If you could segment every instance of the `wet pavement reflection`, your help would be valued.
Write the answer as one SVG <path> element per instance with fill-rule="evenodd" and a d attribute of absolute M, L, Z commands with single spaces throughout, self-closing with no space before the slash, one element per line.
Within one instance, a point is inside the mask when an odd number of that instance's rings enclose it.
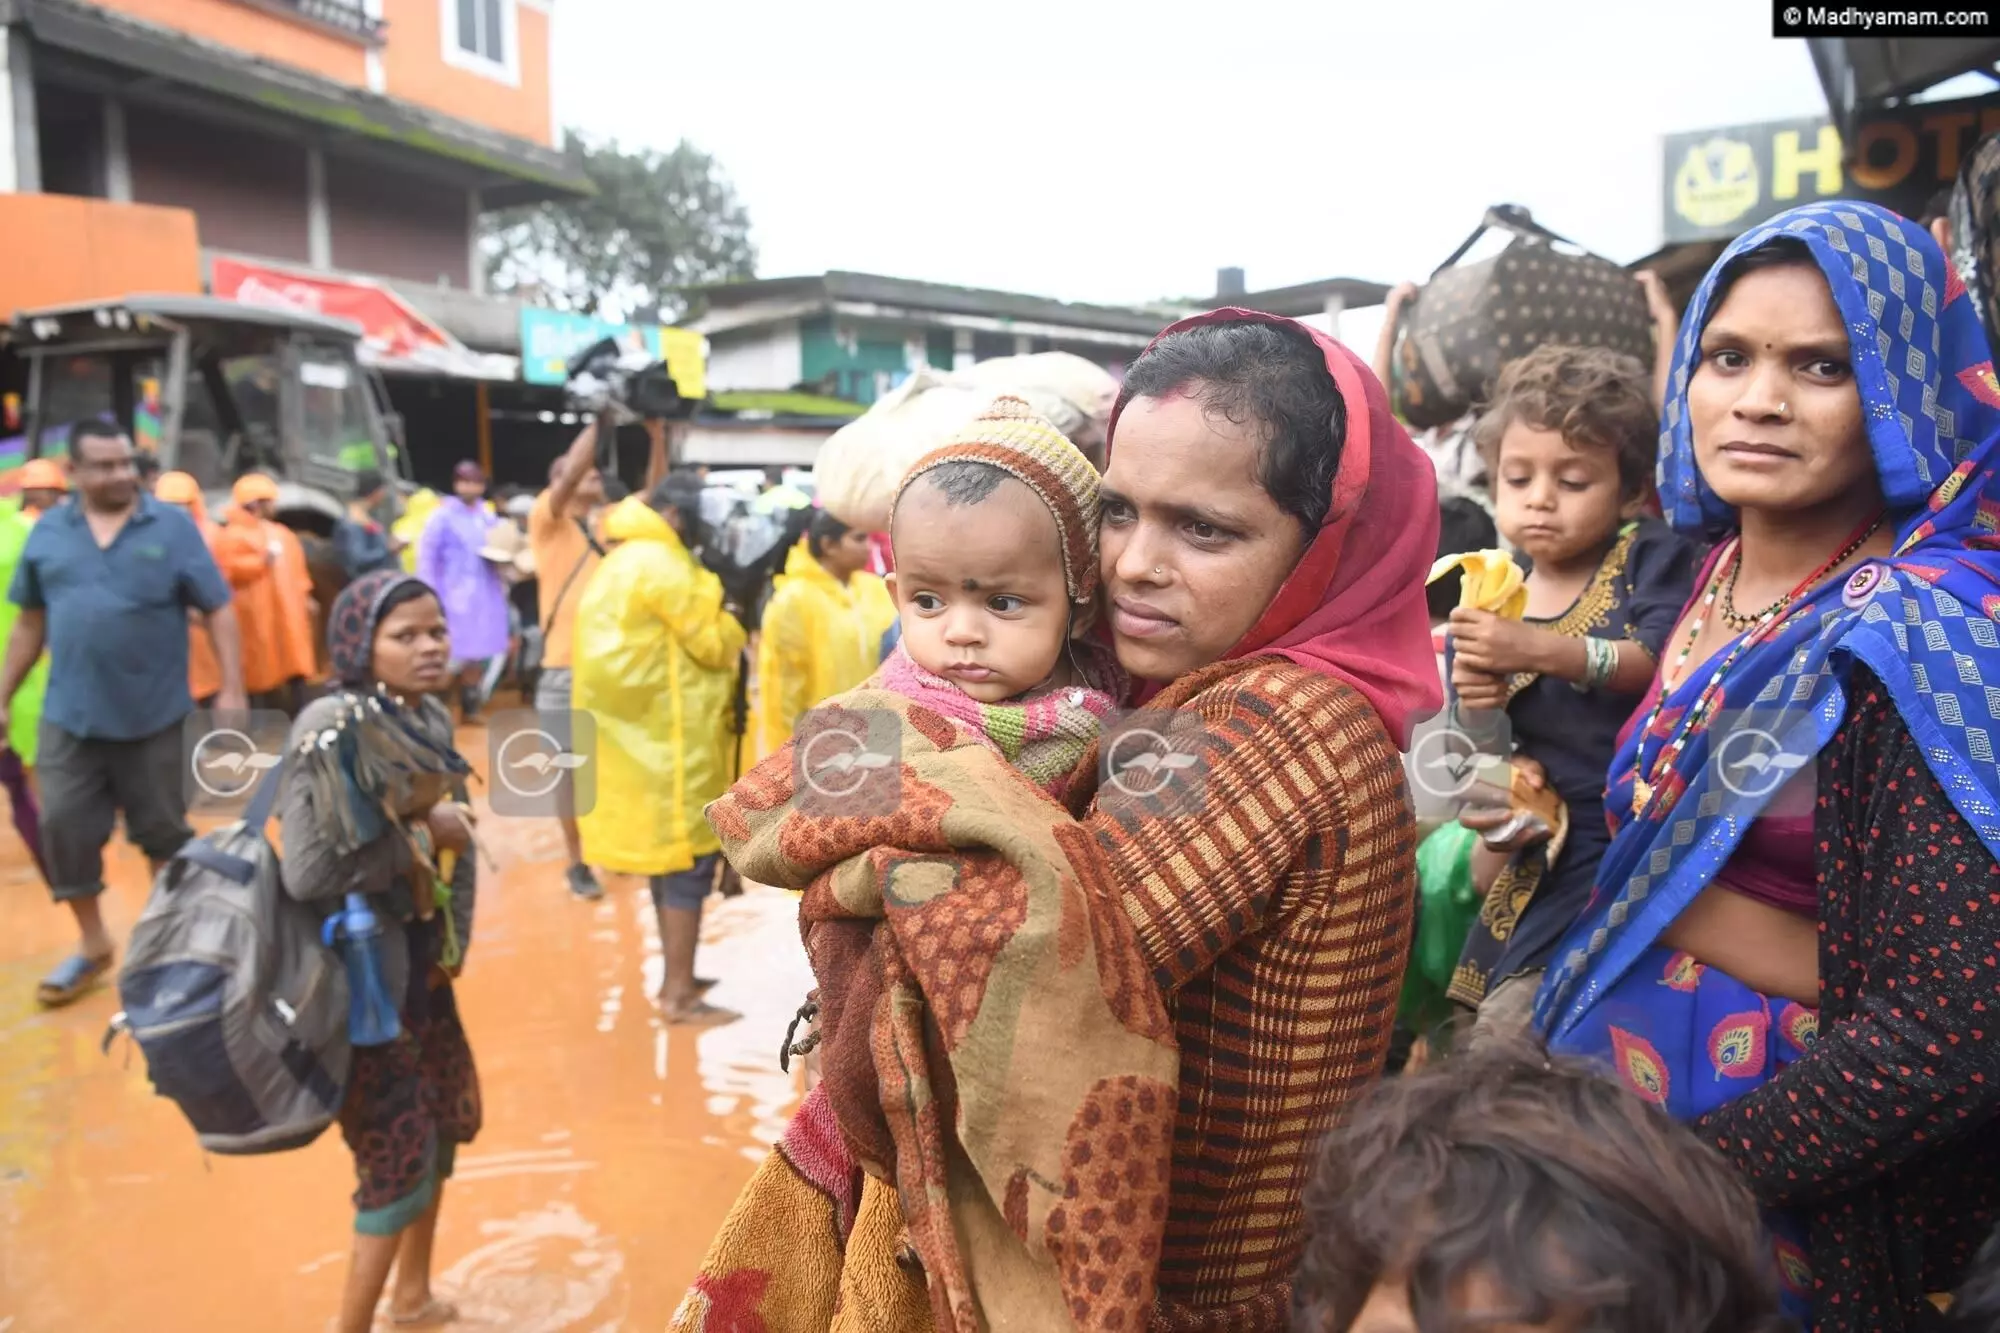
<path fill-rule="evenodd" d="M 564 887 L 560 834 L 552 822 L 484 818 L 480 832 L 499 869 L 484 865 L 474 941 L 458 991 L 485 1092 L 485 1129 L 461 1155 L 443 1207 L 435 1267 L 439 1295 L 460 1305 L 462 1328 L 537 1332 L 663 1329 L 729 1204 L 797 1103 L 799 1075 L 781 1073 L 776 1058 L 785 1027 L 810 985 L 791 895 L 759 887 L 707 906 L 699 970 L 720 980 L 712 1000 L 746 1015 L 731 1026 L 695 1031 L 664 1026 L 650 1000 L 662 973 L 656 924 L 643 880 L 610 877 L 602 902 L 575 902 Z M 353 1165 L 335 1129 L 304 1151 L 257 1158 L 206 1157 L 174 1106 L 154 1096 L 136 1051 L 119 1042 L 107 1058 L 98 1045 L 118 1000 L 109 986 L 54 1014 L 37 1009 L 34 984 L 74 943 L 69 913 L 54 906 L 12 835 L 0 837 L 0 1333 L 88 1330 L 321 1330 L 331 1326 L 347 1261 Z M 145 901 L 145 863 L 119 842 L 108 854 L 107 918 L 121 940 Z M 470 732 L 461 748 L 479 765 L 484 745 Z"/>

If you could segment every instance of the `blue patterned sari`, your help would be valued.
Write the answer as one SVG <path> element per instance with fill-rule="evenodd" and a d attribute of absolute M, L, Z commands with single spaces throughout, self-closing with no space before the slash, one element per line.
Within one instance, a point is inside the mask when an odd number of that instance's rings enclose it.
<path fill-rule="evenodd" d="M 1618 827 L 1589 906 L 1563 943 L 1536 1002 L 1536 1021 L 1556 1049 L 1604 1059 L 1635 1092 L 1690 1120 L 1749 1091 L 1807 1052 L 1818 1024 L 1814 1011 L 1760 994 L 1659 944 L 1662 935 L 1718 873 L 1789 773 L 1809 768 L 1845 716 L 1848 671 L 1859 660 L 1878 676 L 1950 799 L 1987 848 L 2000 857 L 2000 535 L 2000 387 L 1977 311 L 1929 235 L 1914 223 L 1872 205 L 1836 202 L 1796 208 L 1736 240 L 1703 282 L 1684 321 L 1663 423 L 1659 487 L 1668 518 L 1678 529 L 1718 539 L 1735 530 L 1735 515 L 1704 482 L 1696 466 L 1686 395 L 1723 270 L 1737 257 L 1786 236 L 1802 241 L 1825 276 L 1849 332 L 1854 376 L 1897 547 L 1888 561 L 1871 561 L 1807 594 L 1732 661 L 1727 647 L 1670 692 L 1651 726 L 1635 728 L 1613 760 L 1606 805 Z M 1789 1307 L 1805 1310 L 1807 1279 L 1802 1231 L 1773 1217 Z M 1726 662 L 1722 701 L 1684 738 L 1693 705 Z M 1679 760 L 1649 791 L 1636 782 L 1680 736 Z"/>

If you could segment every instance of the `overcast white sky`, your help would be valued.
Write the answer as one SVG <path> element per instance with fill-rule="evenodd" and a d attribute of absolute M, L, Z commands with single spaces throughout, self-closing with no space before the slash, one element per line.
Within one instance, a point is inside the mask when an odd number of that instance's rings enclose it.
<path fill-rule="evenodd" d="M 556 108 L 560 123 L 664 148 L 683 136 L 719 157 L 749 208 L 763 277 L 846 269 L 1116 303 L 1211 292 L 1219 265 L 1244 266 L 1252 290 L 1343 274 L 1389 281 L 1428 274 L 1494 201 L 1521 202 L 1551 228 L 1623 262 L 1658 247 L 1662 133 L 1825 111 L 1804 42 L 1771 39 L 1769 7 L 1758 0 L 1686 0 L 1665 9 L 1610 0 L 1120 0 L 1012 0 L 975 6 L 883 0 L 669 3 L 658 0 L 557 0 Z"/>

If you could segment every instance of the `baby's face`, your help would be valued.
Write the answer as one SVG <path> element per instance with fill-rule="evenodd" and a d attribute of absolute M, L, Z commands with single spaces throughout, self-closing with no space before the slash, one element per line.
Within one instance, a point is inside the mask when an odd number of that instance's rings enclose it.
<path fill-rule="evenodd" d="M 893 543 L 896 570 L 889 581 L 901 618 L 904 646 L 914 660 L 982 703 L 998 702 L 1033 689 L 1050 677 L 1064 650 L 1070 618 L 1056 522 L 1046 505 L 1024 484 L 1009 476 L 982 502 L 955 507 L 921 477 L 897 502 Z"/>

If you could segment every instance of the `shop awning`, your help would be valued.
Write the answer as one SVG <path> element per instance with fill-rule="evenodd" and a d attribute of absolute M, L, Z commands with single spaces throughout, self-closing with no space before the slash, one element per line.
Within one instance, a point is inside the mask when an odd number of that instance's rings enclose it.
<path fill-rule="evenodd" d="M 359 354 L 363 363 L 387 372 L 509 382 L 519 377 L 519 358 L 472 351 L 389 288 L 362 279 L 339 279 L 216 256 L 210 264 L 210 286 L 214 295 L 250 305 L 345 319 L 364 330 Z"/>
<path fill-rule="evenodd" d="M 2000 58 L 2000 41 L 1988 39 L 1871 39 L 1818 38 L 1807 41 L 1834 122 L 1845 141 L 1851 142 L 1858 112 L 1922 91 L 1966 72 L 1991 68 Z"/>

